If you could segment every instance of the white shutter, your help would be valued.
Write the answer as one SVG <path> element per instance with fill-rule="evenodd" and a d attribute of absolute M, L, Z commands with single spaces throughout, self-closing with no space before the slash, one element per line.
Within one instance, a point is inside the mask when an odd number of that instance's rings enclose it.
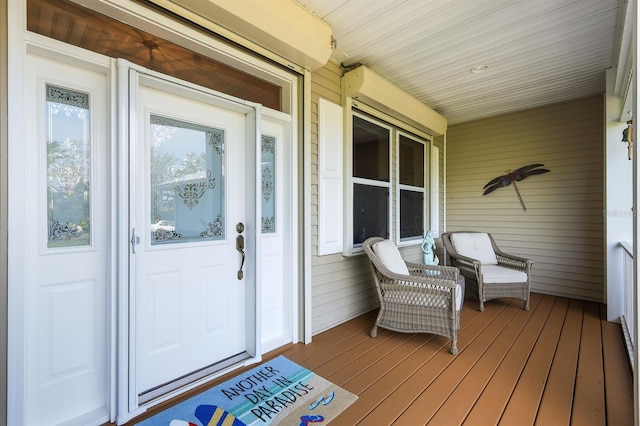
<path fill-rule="evenodd" d="M 343 246 L 343 162 L 343 108 L 339 105 L 330 102 L 319 98 L 318 107 L 318 238 L 318 255 L 323 255 L 342 252 Z"/>

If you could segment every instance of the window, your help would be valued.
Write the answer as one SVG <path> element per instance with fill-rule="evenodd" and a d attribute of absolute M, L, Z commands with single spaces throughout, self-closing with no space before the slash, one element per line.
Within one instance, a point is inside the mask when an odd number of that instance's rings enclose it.
<path fill-rule="evenodd" d="M 353 246 L 360 246 L 368 237 L 375 236 L 389 237 L 390 222 L 389 213 L 391 183 L 390 178 L 390 154 L 391 128 L 358 115 L 354 113 L 353 118 L 352 158 L 353 181 Z"/>
<path fill-rule="evenodd" d="M 47 214 L 49 223 L 48 230 L 48 248 L 87 246 L 91 245 L 91 137 L 91 119 L 89 94 L 51 85 L 46 85 L 46 115 L 45 119 L 47 139 Z"/>
<path fill-rule="evenodd" d="M 398 182 L 399 204 L 399 238 L 401 242 L 414 239 L 421 239 L 424 234 L 425 204 L 425 151 L 425 142 L 402 133 L 398 132 Z"/>
<path fill-rule="evenodd" d="M 352 115 L 352 174 L 351 178 L 352 194 L 352 233 L 351 249 L 358 249 L 368 237 L 375 236 L 394 239 L 398 243 L 410 244 L 415 241 L 421 241 L 424 234 L 428 216 L 427 163 L 429 148 L 428 140 L 417 136 L 395 126 L 354 111 Z M 395 141 L 395 150 L 393 150 L 391 141 Z"/>

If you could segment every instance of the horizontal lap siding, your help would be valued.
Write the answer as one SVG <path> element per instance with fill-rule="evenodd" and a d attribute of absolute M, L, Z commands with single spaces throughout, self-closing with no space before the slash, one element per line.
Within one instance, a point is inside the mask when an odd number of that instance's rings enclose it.
<path fill-rule="evenodd" d="M 604 135 L 603 122 L 603 98 L 599 96 L 450 127 L 447 134 L 447 230 L 475 230 L 491 232 L 502 250 L 534 259 L 532 291 L 594 301 L 604 301 L 603 154 Z M 481 195 L 483 186 L 492 179 L 509 171 L 532 163 L 541 163 L 552 172 L 526 178 L 517 184 L 527 210 L 522 209 L 513 185 L 498 189 L 485 196 Z"/>
<path fill-rule="evenodd" d="M 341 103 L 340 78 L 343 72 L 337 64 L 329 63 L 324 68 L 314 71 L 311 76 L 311 213 L 312 263 L 311 267 L 312 289 L 312 333 L 316 334 L 356 317 L 377 307 L 378 302 L 368 261 L 364 254 L 347 257 L 337 254 L 318 256 L 318 99 L 322 98 L 337 104 Z M 441 230 L 444 223 L 444 143 L 442 137 L 436 137 L 433 145 L 440 147 L 440 200 L 439 205 Z M 422 259 L 420 245 L 400 249 L 406 260 L 417 261 Z"/>
<path fill-rule="evenodd" d="M 365 256 L 344 257 L 340 254 L 317 256 L 318 238 L 318 100 L 322 98 L 337 104 L 341 104 L 341 94 L 340 79 L 343 71 L 337 64 L 329 63 L 324 68 L 314 71 L 311 76 L 311 191 L 311 215 L 312 259 L 311 271 L 312 283 L 312 333 L 316 334 L 353 318 L 374 308 L 377 303 L 369 267 Z"/>

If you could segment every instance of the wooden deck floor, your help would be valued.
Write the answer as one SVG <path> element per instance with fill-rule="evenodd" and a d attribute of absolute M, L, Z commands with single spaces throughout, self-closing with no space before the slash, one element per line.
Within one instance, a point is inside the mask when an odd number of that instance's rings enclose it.
<path fill-rule="evenodd" d="M 477 303 L 467 299 L 462 314 L 458 342 L 459 353 L 455 357 L 449 353 L 449 342 L 445 337 L 423 334 L 403 334 L 380 329 L 376 339 L 369 336 L 376 312 L 369 313 L 315 336 L 311 345 L 289 345 L 266 355 L 265 361 L 281 354 L 359 396 L 357 400 L 332 423 L 338 425 L 519 425 L 633 425 L 632 376 L 619 325 L 606 322 L 604 305 L 532 293 L 530 312 L 523 311 L 521 300 L 503 299 L 487 302 L 483 314 L 477 310 Z M 228 379 L 224 376 L 210 386 Z"/>

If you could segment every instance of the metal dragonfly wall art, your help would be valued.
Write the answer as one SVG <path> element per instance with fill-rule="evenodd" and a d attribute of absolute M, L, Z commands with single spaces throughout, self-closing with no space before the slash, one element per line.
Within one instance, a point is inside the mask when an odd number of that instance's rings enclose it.
<path fill-rule="evenodd" d="M 529 176 L 550 172 L 550 169 L 540 168 L 545 165 L 537 163 L 521 167 L 513 171 L 509 171 L 506 175 L 500 176 L 489 181 L 483 188 L 483 195 L 486 195 L 499 188 L 508 186 L 513 184 L 523 210 L 527 211 L 520 193 L 516 184 L 516 181 L 520 181 Z"/>

